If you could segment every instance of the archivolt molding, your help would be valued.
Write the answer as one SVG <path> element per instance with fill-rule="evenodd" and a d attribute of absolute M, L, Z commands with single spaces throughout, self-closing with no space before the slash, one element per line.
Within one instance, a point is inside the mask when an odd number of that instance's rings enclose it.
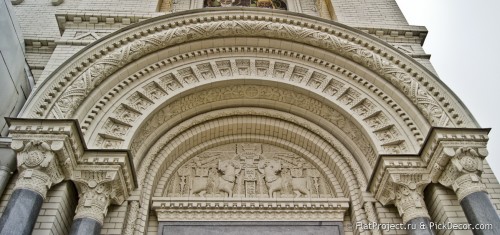
<path fill-rule="evenodd" d="M 408 146 L 409 142 L 401 133 L 385 114 L 381 112 L 374 112 L 363 120 L 366 126 L 373 125 L 370 139 L 375 139 L 376 145 L 381 147 L 375 152 L 371 146 L 370 141 L 366 139 L 364 132 L 358 129 L 355 123 L 338 111 L 320 102 L 305 95 L 299 94 L 289 90 L 260 85 L 234 85 L 199 91 L 193 94 L 177 99 L 155 113 L 140 126 L 128 122 L 121 117 L 131 117 L 135 114 L 137 118 L 141 115 L 132 108 L 135 106 L 123 104 L 117 107 L 107 121 L 102 123 L 96 136 L 94 145 L 103 148 L 118 148 L 128 144 L 135 155 L 138 146 L 142 145 L 144 140 L 163 123 L 172 122 L 182 117 L 226 106 L 259 106 L 264 107 L 268 106 L 280 110 L 294 109 L 288 112 L 298 115 L 308 113 L 304 116 L 318 115 L 326 123 L 337 128 L 350 139 L 358 139 L 357 144 L 366 156 L 371 166 L 376 164 L 376 152 L 399 153 L 405 153 L 414 151 L 413 146 Z M 146 101 L 136 94 L 132 94 L 132 101 L 145 104 Z M 135 134 L 133 138 L 128 136 Z M 125 142 L 131 139 L 130 143 Z M 246 99 L 243 103 L 242 98 Z"/>
<path fill-rule="evenodd" d="M 193 145 L 200 144 L 204 142 L 211 142 L 211 140 L 220 136 L 233 135 L 237 133 L 251 135 L 267 135 L 275 138 L 284 139 L 288 138 L 297 145 L 305 146 L 315 157 L 322 157 L 321 161 L 328 162 L 329 158 L 342 156 L 341 158 L 346 164 L 359 183 L 363 189 L 366 185 L 366 176 L 363 174 L 370 169 L 362 171 L 359 164 L 349 150 L 345 148 L 343 144 L 330 134 L 313 124 L 304 119 L 297 117 L 295 121 L 300 125 L 290 122 L 286 119 L 278 119 L 280 112 L 278 111 L 253 108 L 243 108 L 239 109 L 212 111 L 187 120 L 177 125 L 162 135 L 159 139 L 155 139 L 154 145 L 146 144 L 138 151 L 139 155 L 145 155 L 144 159 L 137 159 L 135 164 L 139 170 L 137 172 L 138 183 L 144 181 L 149 168 L 157 155 L 172 154 L 164 149 L 166 144 L 182 138 L 184 142 L 180 141 L 179 145 Z M 239 128 L 230 128 L 231 123 L 239 123 Z M 315 148 L 316 145 L 325 146 L 334 146 L 333 150 L 326 147 L 320 148 Z M 171 150 L 175 153 L 182 154 L 182 150 Z M 171 165 L 174 159 L 166 163 L 160 162 L 163 164 Z M 182 146 L 182 148 L 190 149 L 192 147 Z M 192 139 L 190 142 L 183 143 L 188 140 L 185 138 Z M 305 134 L 309 136 L 304 138 Z"/>
<path fill-rule="evenodd" d="M 365 185 L 363 178 L 359 179 L 355 175 L 359 170 L 351 169 L 346 162 L 346 157 L 338 153 L 336 149 L 340 149 L 341 152 L 345 151 L 345 147 L 341 145 L 335 147 L 335 149 L 331 149 L 330 145 L 314 138 L 314 134 L 297 130 L 298 133 L 302 133 L 305 137 L 300 137 L 294 140 L 305 140 L 311 138 L 315 151 L 325 151 L 326 154 L 323 154 L 310 152 L 302 147 L 308 145 L 288 143 L 289 142 L 276 136 L 270 135 L 272 133 L 278 133 L 282 131 L 268 129 L 265 136 L 241 133 L 241 137 L 220 133 L 220 129 L 214 132 L 201 131 L 205 129 L 199 126 L 187 127 L 180 124 L 175 129 L 185 130 L 182 134 L 175 133 L 175 130 L 167 132 L 154 146 L 150 147 L 145 159 L 141 165 L 138 172 L 145 172 L 137 176 L 142 187 L 141 206 L 139 213 L 140 218 L 136 227 L 137 231 L 144 232 L 145 221 L 147 221 L 152 191 L 157 185 L 160 179 L 159 171 L 168 174 L 172 174 L 173 169 L 186 161 L 189 157 L 202 152 L 207 149 L 224 144 L 245 141 L 266 143 L 287 149 L 300 155 L 307 156 L 316 165 L 321 169 L 325 169 L 323 163 L 328 165 L 326 171 L 330 170 L 335 176 L 326 173 L 328 178 L 334 177 L 340 181 L 344 194 L 348 196 L 352 203 L 351 217 L 354 220 L 361 218 L 364 213 L 361 207 L 361 197 L 360 186 Z M 210 127 L 222 127 L 227 130 L 224 126 L 234 123 L 218 119 L 214 124 L 205 122 L 199 124 Z M 273 126 L 282 126 L 289 130 L 291 125 L 282 121 L 278 121 Z M 207 136 L 211 139 L 207 141 L 198 139 L 201 136 Z M 258 123 L 263 123 L 263 120 L 252 119 Z M 189 143 L 189 146 L 182 146 L 184 143 Z M 264 131 L 265 127 L 257 128 Z M 217 133 L 223 135 L 218 138 Z M 274 122 L 271 120 L 265 122 L 266 123 Z M 171 166 L 168 170 L 166 166 Z M 293 131 L 297 128 L 291 128 Z"/>
<path fill-rule="evenodd" d="M 388 153 L 410 153 L 416 151 L 413 147 L 418 145 L 424 138 L 412 118 L 395 102 L 374 85 L 353 73 L 340 67 L 329 64 L 316 58 L 281 50 L 271 53 L 269 48 L 218 48 L 192 52 L 204 59 L 211 52 L 227 56 L 231 52 L 239 56 L 209 60 L 167 69 L 176 59 L 172 58 L 150 65 L 125 79 L 116 85 L 89 110 L 82 124 L 82 129 L 100 129 L 100 133 L 87 134 L 87 139 L 98 139 L 98 143 L 92 144 L 100 148 L 123 148 L 128 146 L 132 135 L 137 129 L 137 123 L 147 122 L 147 128 L 157 128 L 150 123 L 159 123 L 158 116 L 148 117 L 163 104 L 175 99 L 179 100 L 162 108 L 161 114 L 168 119 L 185 111 L 186 107 L 194 108 L 205 104 L 244 97 L 248 99 L 263 99 L 283 102 L 300 107 L 337 125 L 340 117 L 346 125 L 340 124 L 340 129 L 354 138 L 353 134 L 362 132 L 350 133 L 352 128 L 357 128 L 353 123 L 334 109 L 322 103 L 319 99 L 327 99 L 349 115 L 353 115 L 357 120 L 369 133 L 379 147 L 377 152 Z M 241 87 L 218 88 L 189 95 L 189 97 L 176 98 L 206 84 L 228 82 L 250 84 L 250 83 L 261 84 L 261 80 L 280 82 L 254 87 L 259 89 L 250 94 Z M 287 60 L 264 57 L 243 57 L 245 53 L 259 53 L 259 51 L 275 55 L 298 57 L 321 64 L 331 71 L 324 71 L 305 64 L 297 64 Z M 320 97 L 316 99 L 277 87 L 287 87 L 294 88 L 299 87 L 305 91 L 311 90 Z M 114 104 L 114 111 L 104 107 L 110 104 Z M 107 114 L 103 114 L 102 110 L 109 110 Z M 134 147 L 132 142 L 132 152 Z"/>
<path fill-rule="evenodd" d="M 202 12 L 196 13 L 186 12 L 190 15 L 175 15 L 171 17 L 160 18 L 124 32 L 115 34 L 104 39 L 86 53 L 80 55 L 54 75 L 50 83 L 36 96 L 25 115 L 31 117 L 47 117 L 50 113 L 60 118 L 71 117 L 76 109 L 90 92 L 109 76 L 123 66 L 145 55 L 163 48 L 190 41 L 216 37 L 226 37 L 245 36 L 278 38 L 308 44 L 346 57 L 370 69 L 391 83 L 410 99 L 433 126 L 475 126 L 476 124 L 454 97 L 450 96 L 446 89 L 431 75 L 423 70 L 415 62 L 392 49 L 386 45 L 341 25 L 305 19 L 282 13 L 249 9 L 226 11 L 218 17 Z"/>

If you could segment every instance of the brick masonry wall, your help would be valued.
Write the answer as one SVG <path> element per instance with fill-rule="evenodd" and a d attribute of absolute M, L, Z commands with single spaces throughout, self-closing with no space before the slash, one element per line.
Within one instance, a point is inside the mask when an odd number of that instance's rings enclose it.
<path fill-rule="evenodd" d="M 465 215 L 460 205 L 454 192 L 453 191 L 442 186 L 437 184 L 430 184 L 426 189 L 424 195 L 427 207 L 432 220 L 437 223 L 443 224 L 449 222 L 453 222 L 462 223 L 467 222 Z M 443 234 L 456 234 L 451 230 L 436 230 L 435 232 L 440 235 Z M 464 234 L 473 234 L 469 231 L 460 231 Z"/>
<path fill-rule="evenodd" d="M 124 227 L 127 211 L 128 204 L 129 203 L 125 202 L 121 205 L 112 205 L 108 208 L 108 212 L 105 218 L 104 219 L 104 223 L 101 232 L 101 234 L 122 234 L 122 231 Z"/>
<path fill-rule="evenodd" d="M 352 26 L 382 28 L 393 26 L 404 26 L 409 24 L 394 0 L 331 0 L 338 20 L 340 22 Z"/>
<path fill-rule="evenodd" d="M 51 56 L 45 67 L 45 68 L 39 77 L 36 81 L 36 84 L 40 84 L 46 78 L 65 61 L 77 52 L 83 48 L 85 47 L 83 46 L 67 45 L 58 45 Z"/>
<path fill-rule="evenodd" d="M 32 234 L 35 235 L 64 235 L 69 234 L 76 208 L 78 196 L 75 188 L 72 182 L 65 181 L 54 186 L 50 189 L 43 203 Z M 0 199 L 0 215 L 2 214 L 13 191 L 14 185 L 18 175 L 16 173 L 10 180 L 4 194 Z"/>

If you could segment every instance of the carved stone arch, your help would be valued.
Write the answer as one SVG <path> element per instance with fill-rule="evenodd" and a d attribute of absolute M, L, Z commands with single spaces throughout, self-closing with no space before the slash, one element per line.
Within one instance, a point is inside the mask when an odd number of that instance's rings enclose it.
<path fill-rule="evenodd" d="M 411 105 L 403 100 L 398 103 L 386 93 L 377 88 L 370 80 L 375 80 L 365 71 L 363 77 L 340 66 L 344 63 L 341 58 L 337 58 L 337 65 L 306 55 L 277 48 L 247 47 L 235 47 L 212 48 L 191 52 L 172 57 L 144 66 L 145 68 L 127 76 L 113 75 L 101 86 L 110 87 L 110 92 L 106 94 L 91 94 L 94 98 L 83 103 L 75 115 L 81 119 L 83 131 L 90 146 L 101 148 L 124 148 L 130 145 L 134 151 L 132 139 L 142 128 L 136 123 L 147 123 L 154 113 L 172 103 L 189 95 L 192 99 L 196 99 L 194 94 L 209 88 L 230 84 L 255 84 L 264 89 L 275 89 L 288 90 L 307 100 L 310 104 L 309 110 L 312 115 L 324 116 L 329 109 L 335 110 L 352 120 L 371 142 L 378 153 L 414 153 L 418 151 L 415 147 L 422 143 L 428 125 L 423 118 L 412 118 L 411 110 L 407 112 L 401 107 Z M 123 124 L 123 132 L 112 131 L 119 123 Z M 123 112 L 129 115 L 130 120 L 118 120 Z M 114 139 L 108 147 L 102 145 L 108 139 Z M 282 99 L 285 97 L 262 97 L 264 99 Z M 299 107 L 306 104 L 287 103 Z M 223 97 L 214 97 L 219 100 L 209 102 L 222 101 Z M 225 71 L 232 76 L 221 75 Z M 109 131 L 120 135 L 108 135 Z M 246 97 L 253 100 L 260 97 Z M 252 52 L 252 56 L 244 55 Z M 126 71 L 134 71 L 133 67 Z M 177 59 L 179 58 L 192 57 L 187 59 Z M 141 59 L 136 63 L 142 63 Z M 186 78 L 191 79 L 187 83 Z M 209 94 L 203 94 L 208 98 Z M 201 61 L 196 60 L 199 56 Z M 193 105 L 189 105 L 195 110 Z"/>
<path fill-rule="evenodd" d="M 97 88 L 102 81 L 125 65 L 145 55 L 163 48 L 195 40 L 217 37 L 247 36 L 273 38 L 308 44 L 320 49 L 335 53 L 369 69 L 388 81 L 410 100 L 426 119 L 434 126 L 476 127 L 478 125 L 463 105 L 438 79 L 416 62 L 387 44 L 341 24 L 323 21 L 304 16 L 296 17 L 291 13 L 283 12 L 273 12 L 262 9 L 233 9 L 224 13 L 227 17 L 218 19 L 206 17 L 207 12 L 218 11 L 218 9 L 190 11 L 188 16 L 185 12 L 157 18 L 114 33 L 89 46 L 87 50 L 76 55 L 52 74 L 48 80 L 29 101 L 24 117 L 46 117 L 67 118 L 72 116 L 75 110 L 90 92 Z"/>
<path fill-rule="evenodd" d="M 195 121 L 193 126 L 180 124 L 163 135 L 154 145 L 149 148 L 146 159 L 151 159 L 141 164 L 138 177 L 139 183 L 143 189 L 141 199 L 142 220 L 147 221 L 147 214 L 150 209 L 151 199 L 158 184 L 161 180 L 161 176 L 165 174 L 171 174 L 175 168 L 185 163 L 189 156 L 193 156 L 205 149 L 225 143 L 234 143 L 245 141 L 274 144 L 284 148 L 299 150 L 305 156 L 309 156 L 310 161 L 319 166 L 327 166 L 326 172 L 331 171 L 339 181 L 342 187 L 343 194 L 347 196 L 352 203 L 351 214 L 352 221 L 365 219 L 364 211 L 361 206 L 362 194 L 366 185 L 366 180 L 359 176 L 354 176 L 352 172 L 359 172 L 359 168 L 347 164 L 349 152 L 340 142 L 333 139 L 328 140 L 329 144 L 315 137 L 314 128 L 309 130 L 298 127 L 283 120 L 268 117 L 269 121 L 259 120 L 259 118 L 250 118 L 237 122 L 243 127 L 241 134 L 234 135 L 229 129 L 235 121 L 227 121 L 223 119 L 238 119 L 236 111 L 227 117 L 222 118 L 210 113 L 206 114 L 211 119 L 204 121 Z M 279 136 L 281 131 L 265 131 L 266 128 L 259 127 L 255 129 L 262 130 L 261 134 L 246 133 L 246 122 L 257 124 L 268 123 L 266 125 L 296 130 L 298 134 L 305 136 L 300 141 L 310 141 L 318 146 L 311 146 L 305 143 L 291 143 Z M 198 136 L 209 136 L 210 140 L 200 140 Z M 156 208 L 166 202 L 159 202 L 152 205 Z M 216 131 L 209 134 L 205 133 L 211 129 Z M 312 154 L 304 147 L 317 152 Z M 176 128 L 183 133 L 176 133 Z M 299 141 L 292 139 L 288 141 Z M 139 224 L 138 228 L 143 227 Z"/>

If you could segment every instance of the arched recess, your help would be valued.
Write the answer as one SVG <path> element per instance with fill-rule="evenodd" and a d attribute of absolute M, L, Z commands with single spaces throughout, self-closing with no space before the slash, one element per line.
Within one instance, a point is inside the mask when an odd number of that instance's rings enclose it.
<path fill-rule="evenodd" d="M 90 148 L 131 148 L 140 187 L 141 202 L 137 208 L 138 230 L 144 232 L 154 189 L 165 172 L 174 171 L 186 158 L 213 145 L 206 139 L 207 133 L 220 134 L 217 145 L 225 143 L 245 137 L 252 142 L 266 141 L 301 155 L 323 169 L 323 174 L 338 173 L 331 181 L 341 182 L 343 193 L 351 202 L 351 221 L 363 220 L 366 216 L 361 206 L 361 196 L 380 154 L 401 153 L 417 153 L 432 126 L 477 127 L 477 123 L 453 93 L 432 74 L 412 59 L 385 43 L 350 27 L 337 23 L 294 13 L 261 9 L 226 8 L 222 9 L 204 9 L 172 14 L 145 21 L 120 30 L 90 45 L 63 64 L 42 84 L 30 99 L 23 113 L 24 118 L 78 119 L 83 130 L 85 141 Z M 301 131 L 294 134 L 307 143 L 294 143 L 284 133 L 290 128 Z M 226 132 L 236 119 L 236 124 L 249 125 L 244 129 Z M 263 125 L 263 129 L 252 128 L 259 123 Z M 250 117 L 240 123 L 239 118 Z"/>
<path fill-rule="evenodd" d="M 142 189 L 141 206 L 138 215 L 141 221 L 147 221 L 152 201 L 154 202 L 154 191 L 164 187 L 165 179 L 176 173 L 179 167 L 194 156 L 208 149 L 225 144 L 245 142 L 274 145 L 285 149 L 302 157 L 315 166 L 337 191 L 336 195 L 347 198 L 351 205 L 349 209 L 350 213 L 347 218 L 352 218 L 349 222 L 362 220 L 366 217 L 362 205 L 362 192 L 366 190 L 367 179 L 363 174 L 352 153 L 340 141 L 317 126 L 303 119 L 278 111 L 260 108 L 243 107 L 217 110 L 205 113 L 185 120 L 167 131 L 152 146 L 141 149 L 145 157 L 138 171 L 138 181 Z M 335 202 L 335 198 L 329 198 L 330 202 Z M 138 224 L 138 229 L 146 225 Z M 246 199 L 238 199 L 244 203 Z M 294 119 L 299 122 L 293 124 Z M 295 199 L 296 202 L 301 200 Z M 311 198 L 307 200 L 315 200 Z"/>

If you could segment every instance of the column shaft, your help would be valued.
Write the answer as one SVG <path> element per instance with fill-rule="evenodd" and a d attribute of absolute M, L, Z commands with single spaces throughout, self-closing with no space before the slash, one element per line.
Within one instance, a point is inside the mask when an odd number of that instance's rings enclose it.
<path fill-rule="evenodd" d="M 409 220 L 406 224 L 406 225 L 408 229 L 408 234 L 411 235 L 435 235 L 434 231 L 430 228 L 430 219 L 425 217 L 419 217 Z"/>
<path fill-rule="evenodd" d="M 11 146 L 3 146 L 7 144 L 6 143 L 1 137 L 0 140 L 0 196 L 3 195 L 4 190 L 6 187 L 10 179 L 11 175 L 11 173 L 15 171 L 17 166 L 16 159 L 16 155 L 14 151 L 9 147 Z"/>
<path fill-rule="evenodd" d="M 10 179 L 11 175 L 9 170 L 2 168 L 0 168 L 0 196 L 4 194 L 3 193 Z"/>
<path fill-rule="evenodd" d="M 97 221 L 92 219 L 86 218 L 79 218 L 74 220 L 71 228 L 70 235 L 99 235 L 101 230 L 102 225 Z"/>
<path fill-rule="evenodd" d="M 0 219 L 0 235 L 29 235 L 31 234 L 42 205 L 43 201 L 43 197 L 39 194 L 33 191 L 25 189 L 16 189 L 13 193 L 1 218 Z"/>
<path fill-rule="evenodd" d="M 460 203 L 464 211 L 468 221 L 473 226 L 485 226 L 491 224 L 493 228 L 484 230 L 478 229 L 473 229 L 472 232 L 476 235 L 496 235 L 500 234 L 500 219 L 497 213 L 486 192 L 481 191 L 470 194 L 464 197 Z"/>

